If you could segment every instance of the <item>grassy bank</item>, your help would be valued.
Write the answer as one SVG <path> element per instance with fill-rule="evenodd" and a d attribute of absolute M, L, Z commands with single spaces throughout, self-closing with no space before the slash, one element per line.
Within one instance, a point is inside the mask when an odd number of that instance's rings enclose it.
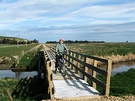
<path fill-rule="evenodd" d="M 110 90 L 110 95 L 113 96 L 120 96 L 131 95 L 135 95 L 135 69 L 131 69 L 126 72 L 119 73 L 114 76 L 111 77 Z M 105 78 L 100 76 L 97 77 L 102 81 L 105 82 Z M 98 87 L 98 92 L 99 90 L 101 94 L 103 91 L 100 87 Z"/>
<path fill-rule="evenodd" d="M 135 95 L 135 69 L 131 69 L 126 72 L 120 73 L 119 73 L 112 77 L 111 78 L 111 82 L 110 95 L 120 95 L 118 96 L 123 95 Z"/>

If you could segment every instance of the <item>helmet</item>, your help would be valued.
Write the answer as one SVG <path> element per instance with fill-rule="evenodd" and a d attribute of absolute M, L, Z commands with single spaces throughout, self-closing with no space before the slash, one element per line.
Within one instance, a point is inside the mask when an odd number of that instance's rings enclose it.
<path fill-rule="evenodd" d="M 64 41 L 64 38 L 60 38 L 60 42 L 61 40 Z"/>

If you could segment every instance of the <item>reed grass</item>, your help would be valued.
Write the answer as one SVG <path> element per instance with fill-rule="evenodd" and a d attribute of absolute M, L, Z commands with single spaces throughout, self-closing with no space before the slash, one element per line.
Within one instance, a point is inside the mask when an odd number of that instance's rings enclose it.
<path fill-rule="evenodd" d="M 98 57 L 112 60 L 113 63 L 117 63 L 127 61 L 131 61 L 135 60 L 135 43 L 126 43 L 122 42 L 124 43 L 94 43 L 78 44 L 67 44 L 67 47 L 72 50 L 85 54 L 94 56 Z"/>

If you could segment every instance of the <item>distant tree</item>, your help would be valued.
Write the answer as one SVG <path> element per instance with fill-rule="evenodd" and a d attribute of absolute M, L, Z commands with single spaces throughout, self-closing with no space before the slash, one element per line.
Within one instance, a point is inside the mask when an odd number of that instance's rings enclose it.
<path fill-rule="evenodd" d="M 30 42 L 34 43 L 39 43 L 38 40 L 34 39 L 34 40 Z"/>
<path fill-rule="evenodd" d="M 57 43 L 57 41 L 48 41 L 45 43 Z"/>
<path fill-rule="evenodd" d="M 106 43 L 103 41 L 90 41 L 84 40 L 86 41 L 82 40 L 74 40 L 76 41 L 69 40 L 65 40 L 65 43 Z M 48 41 L 45 43 L 58 43 L 55 41 Z"/>

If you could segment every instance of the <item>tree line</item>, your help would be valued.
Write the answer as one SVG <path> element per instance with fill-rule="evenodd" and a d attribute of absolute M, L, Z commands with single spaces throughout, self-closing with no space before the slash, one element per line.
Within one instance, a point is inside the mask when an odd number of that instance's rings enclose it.
<path fill-rule="evenodd" d="M 105 41 L 90 41 L 84 40 L 86 41 L 78 40 L 74 41 L 70 40 L 65 40 L 64 43 L 105 43 Z M 48 41 L 45 43 L 59 43 L 56 41 Z"/>
<path fill-rule="evenodd" d="M 29 40 L 20 40 L 14 39 L 2 38 L 4 39 L 0 39 L 0 44 L 28 44 L 35 43 L 39 43 L 38 40 L 35 39 L 31 41 Z"/>

